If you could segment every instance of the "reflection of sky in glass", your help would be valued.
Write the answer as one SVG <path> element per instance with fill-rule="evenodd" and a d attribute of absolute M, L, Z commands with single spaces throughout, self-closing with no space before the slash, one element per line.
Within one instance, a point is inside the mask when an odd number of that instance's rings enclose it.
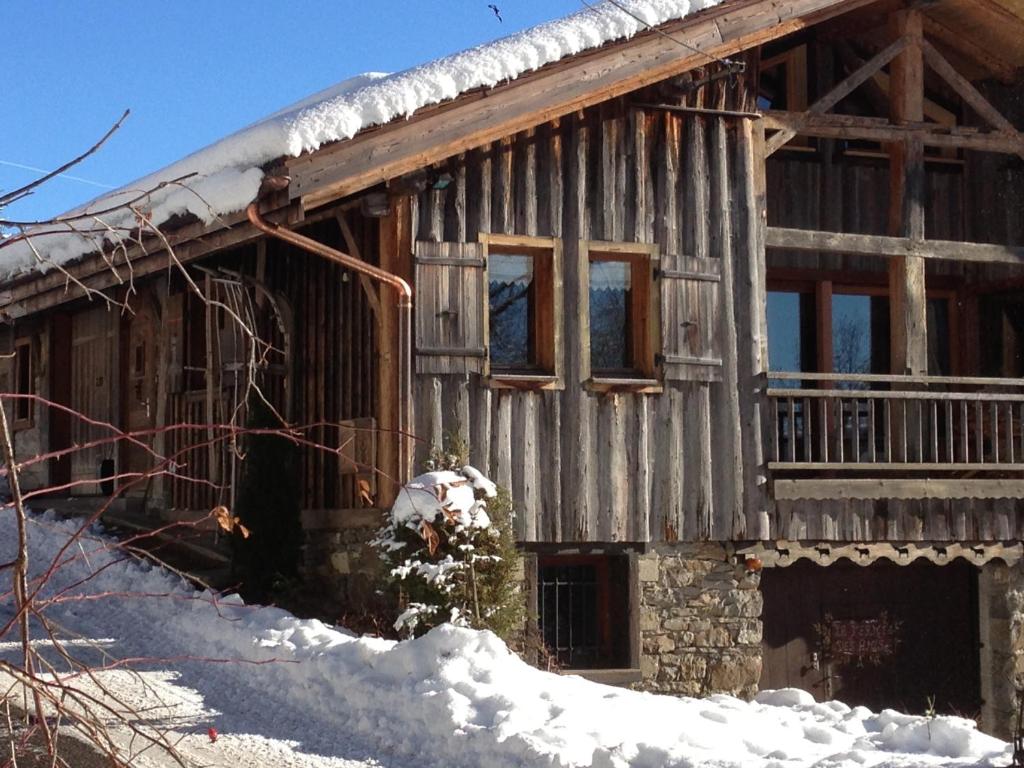
<path fill-rule="evenodd" d="M 833 370 L 838 373 L 868 373 L 871 368 L 872 355 L 871 342 L 871 296 L 862 295 L 834 294 L 832 301 Z"/>
<path fill-rule="evenodd" d="M 490 358 L 492 365 L 501 368 L 526 368 L 533 364 L 530 340 L 530 309 L 533 278 L 533 257 L 521 255 L 491 254 L 488 260 Z"/>
<path fill-rule="evenodd" d="M 595 370 L 623 370 L 633 366 L 627 340 L 631 289 L 631 272 L 629 263 L 612 261 L 595 261 L 590 263 L 590 331 L 591 367 Z"/>
<path fill-rule="evenodd" d="M 529 282 L 533 276 L 533 261 L 532 256 L 507 254 L 492 254 L 489 259 L 488 268 L 488 275 L 491 282 L 505 283 L 516 282 Z"/>
<path fill-rule="evenodd" d="M 769 365 L 769 370 L 785 372 L 794 372 L 801 371 L 801 337 L 800 294 L 796 292 L 769 291 L 767 295 L 767 310 Z"/>

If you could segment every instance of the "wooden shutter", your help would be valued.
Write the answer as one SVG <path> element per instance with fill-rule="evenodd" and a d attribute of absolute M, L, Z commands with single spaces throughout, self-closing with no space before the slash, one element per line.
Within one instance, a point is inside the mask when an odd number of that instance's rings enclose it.
<path fill-rule="evenodd" d="M 415 246 L 415 313 L 416 369 L 418 373 L 485 373 L 487 360 L 487 301 L 485 261 L 480 243 L 439 243 L 419 241 Z"/>
<path fill-rule="evenodd" d="M 661 271 L 662 321 L 662 361 L 665 378 L 670 380 L 721 381 L 722 355 L 721 332 L 720 327 L 721 263 L 719 259 L 682 256 L 676 259 L 677 269 Z"/>
<path fill-rule="evenodd" d="M 377 489 L 375 468 L 377 455 L 377 421 L 371 417 L 363 417 L 339 422 L 339 472 L 342 477 L 354 478 L 356 486 L 353 490 L 354 495 L 351 501 L 355 504 L 360 497 L 365 500 L 376 496 Z"/>

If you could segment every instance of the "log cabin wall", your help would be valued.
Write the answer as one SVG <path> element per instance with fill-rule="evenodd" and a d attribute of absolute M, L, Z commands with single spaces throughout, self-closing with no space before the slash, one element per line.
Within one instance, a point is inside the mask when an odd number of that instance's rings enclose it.
<path fill-rule="evenodd" d="M 482 233 L 561 238 L 563 250 L 564 311 L 559 319 L 564 343 L 564 389 L 527 391 L 491 387 L 476 373 L 419 373 L 414 381 L 419 463 L 451 432 L 469 444 L 471 461 L 513 493 L 518 539 L 525 542 L 608 542 L 687 541 L 762 537 L 762 471 L 752 435 L 757 421 L 753 397 L 739 398 L 739 386 L 751 387 L 751 313 L 748 309 L 751 264 L 756 264 L 760 222 L 754 197 L 753 126 L 749 119 L 631 108 L 633 102 L 665 102 L 664 95 L 652 89 L 536 128 L 455 158 L 442 168 L 453 178 L 446 190 L 428 189 L 417 196 L 412 214 L 415 241 L 474 243 Z M 586 390 L 580 376 L 581 324 L 579 313 L 580 239 L 658 244 L 662 271 L 684 270 L 684 255 L 719 260 L 722 266 L 721 312 L 713 332 L 726 339 L 719 381 L 663 381 L 659 393 L 599 393 Z M 721 79 L 687 97 L 690 107 L 747 108 L 745 82 Z M 680 291 L 663 288 L 662 323 L 680 322 Z"/>

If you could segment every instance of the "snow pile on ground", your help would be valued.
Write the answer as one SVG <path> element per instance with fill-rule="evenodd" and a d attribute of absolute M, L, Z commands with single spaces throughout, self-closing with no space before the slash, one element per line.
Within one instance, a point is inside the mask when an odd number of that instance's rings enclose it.
<path fill-rule="evenodd" d="M 678 19 L 722 1 L 715 0 L 604 0 L 569 16 L 396 74 L 369 73 L 352 78 L 280 111 L 161 170 L 95 200 L 65 216 L 107 210 L 129 202 L 146 191 L 187 176 L 181 183 L 169 183 L 138 205 L 157 227 L 175 215 L 191 213 L 208 224 L 220 216 L 242 210 L 256 197 L 263 174 L 261 165 L 283 156 L 297 156 L 331 142 L 350 138 L 362 129 L 412 115 L 417 109 L 453 98 L 471 89 L 494 86 L 562 58 L 635 34 L 648 26 Z M 64 233 L 33 238 L 33 244 L 49 264 L 61 264 L 100 248 L 106 226 L 95 227 L 93 232 L 82 234 L 80 230 L 93 228 L 92 220 L 78 221 Z M 0 259 L 0 278 L 7 279 L 33 269 L 44 269 L 28 243 L 20 242 L 3 249 Z M 135 212 L 122 210 L 102 215 L 103 223 L 114 228 L 133 226 L 137 218 Z"/>
<path fill-rule="evenodd" d="M 317 621 L 300 620 L 279 609 L 246 607 L 237 599 L 214 600 L 213 595 L 194 592 L 162 570 L 117 559 L 102 536 L 92 536 L 71 547 L 46 594 L 58 597 L 45 611 L 68 631 L 100 641 L 105 658 L 153 657 L 139 666 L 156 677 L 155 691 L 177 686 L 191 716 L 176 720 L 183 750 L 202 750 L 203 757 L 244 744 L 282 765 L 503 766 L 597 766 L 601 768 L 714 765 L 719 767 L 990 766 L 1009 764 L 1009 749 L 1003 742 L 979 733 L 971 721 L 949 717 L 925 718 L 849 707 L 837 702 L 816 704 L 807 693 L 790 690 L 762 693 L 753 704 L 723 695 L 700 700 L 639 693 L 539 671 L 524 664 L 493 635 L 445 625 L 419 639 L 397 643 L 368 637 L 358 638 Z M 37 573 L 56 557 L 74 525 L 45 516 L 31 520 L 32 569 Z M 12 559 L 13 515 L 0 510 L 0 563 Z M 0 625 L 10 613 L 9 581 L 0 581 Z M 245 659 L 263 664 L 200 662 L 197 658 L 220 660 Z M 212 725 L 221 737 L 212 745 L 205 734 Z M 6 649 L 16 659 L 16 646 Z"/>

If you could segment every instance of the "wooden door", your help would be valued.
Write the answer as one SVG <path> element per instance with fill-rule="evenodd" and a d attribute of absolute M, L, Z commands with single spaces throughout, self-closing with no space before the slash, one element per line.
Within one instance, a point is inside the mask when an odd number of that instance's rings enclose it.
<path fill-rule="evenodd" d="M 71 380 L 70 405 L 79 414 L 98 422 L 111 423 L 115 417 L 116 388 L 113 373 L 114 340 L 118 319 L 117 314 L 103 306 L 76 313 L 71 320 Z M 116 443 L 107 442 L 77 449 L 71 456 L 72 494 L 93 496 L 101 491 L 98 481 L 102 468 L 109 468 L 117 449 Z M 111 429 L 91 424 L 76 415 L 71 417 L 71 437 L 73 445 L 84 446 L 111 436 Z"/>
<path fill-rule="evenodd" d="M 158 355 L 157 344 L 159 323 L 156 310 L 152 302 L 143 299 L 135 304 L 135 314 L 126 320 L 122 329 L 121 372 L 123 392 L 122 404 L 125 429 L 145 445 L 152 445 L 153 439 L 149 432 L 155 426 L 157 362 Z M 141 445 L 123 442 L 121 453 L 123 471 L 131 473 L 152 471 L 155 467 L 152 457 Z M 129 495 L 140 495 L 145 493 L 147 483 L 137 483 L 133 487 Z"/>
<path fill-rule="evenodd" d="M 980 685 L 977 614 L 977 570 L 962 560 L 940 566 L 922 560 L 902 567 L 886 560 L 864 567 L 843 560 L 825 567 L 804 560 L 784 568 L 765 569 L 762 576 L 764 635 L 761 689 L 795 687 L 809 691 L 820 701 L 836 698 L 850 705 L 864 705 L 876 711 L 889 707 L 916 714 L 924 713 L 932 699 L 937 712 L 974 717 L 980 710 Z"/>

